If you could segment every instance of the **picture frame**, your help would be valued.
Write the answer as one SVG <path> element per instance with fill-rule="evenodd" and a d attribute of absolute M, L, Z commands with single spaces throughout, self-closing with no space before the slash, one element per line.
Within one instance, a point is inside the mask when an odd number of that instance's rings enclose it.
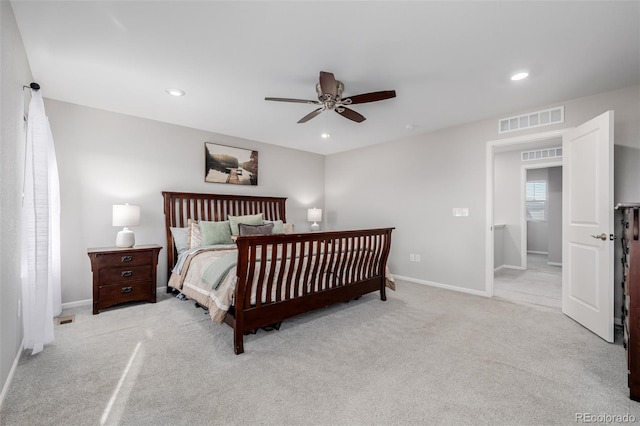
<path fill-rule="evenodd" d="M 212 142 L 205 142 L 205 182 L 257 186 L 258 184 L 258 151 L 249 149 L 240 148 L 217 144 Z"/>

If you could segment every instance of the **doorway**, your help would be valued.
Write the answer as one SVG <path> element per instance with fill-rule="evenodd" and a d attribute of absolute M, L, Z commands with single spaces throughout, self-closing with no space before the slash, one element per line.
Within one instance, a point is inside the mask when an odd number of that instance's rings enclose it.
<path fill-rule="evenodd" d="M 498 180 L 494 173 L 495 151 L 521 144 L 534 143 L 558 137 L 562 138 L 563 161 L 562 234 L 562 313 L 566 315 L 607 341 L 613 342 L 614 306 L 614 292 L 613 208 L 613 133 L 614 111 L 608 111 L 575 127 L 487 142 L 486 161 L 486 184 L 487 192 L 486 215 L 486 258 L 485 295 L 491 298 L 494 294 L 494 260 L 498 255 L 499 247 L 494 247 L 494 235 L 502 226 L 494 215 L 494 184 Z M 522 236 L 513 231 L 510 236 L 522 243 Z M 521 255 L 520 269 L 527 261 L 524 251 Z"/>
<path fill-rule="evenodd" d="M 526 214 L 525 191 L 527 169 L 562 166 L 562 156 L 556 156 L 550 159 L 548 155 L 535 161 L 523 161 L 523 152 L 534 152 L 542 149 L 562 147 L 562 136 L 566 129 L 559 130 L 487 142 L 487 216 L 489 224 L 489 230 L 487 234 L 487 247 L 486 292 L 489 297 L 495 296 L 494 273 L 517 278 L 531 273 L 528 269 L 529 262 L 538 265 L 537 256 L 532 256 L 530 261 L 527 255 L 527 242 L 528 238 Z M 561 276 L 557 279 L 561 284 Z"/>
<path fill-rule="evenodd" d="M 494 176 L 494 214 L 502 230 L 494 232 L 494 247 L 503 247 L 502 259 L 498 256 L 494 256 L 494 296 L 511 302 L 531 304 L 561 310 L 562 301 L 562 167 L 560 138 L 525 146 L 515 145 L 508 150 L 495 153 Z M 514 235 L 521 235 L 519 245 Z"/>

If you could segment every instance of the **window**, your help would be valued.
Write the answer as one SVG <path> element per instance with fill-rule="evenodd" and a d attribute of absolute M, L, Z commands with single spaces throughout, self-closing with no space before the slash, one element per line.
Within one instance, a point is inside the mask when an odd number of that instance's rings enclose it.
<path fill-rule="evenodd" d="M 526 202 L 527 220 L 530 221 L 546 221 L 547 181 L 528 181 L 526 184 L 526 191 L 525 198 Z"/>

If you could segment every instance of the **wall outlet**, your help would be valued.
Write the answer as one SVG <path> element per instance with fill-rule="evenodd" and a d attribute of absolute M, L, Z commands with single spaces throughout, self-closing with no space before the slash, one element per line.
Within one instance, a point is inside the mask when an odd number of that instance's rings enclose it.
<path fill-rule="evenodd" d="M 409 260 L 412 262 L 416 261 L 415 258 L 415 254 L 410 254 L 409 256 Z"/>
<path fill-rule="evenodd" d="M 420 254 L 415 254 L 415 262 L 419 262 L 421 261 L 420 258 Z"/>

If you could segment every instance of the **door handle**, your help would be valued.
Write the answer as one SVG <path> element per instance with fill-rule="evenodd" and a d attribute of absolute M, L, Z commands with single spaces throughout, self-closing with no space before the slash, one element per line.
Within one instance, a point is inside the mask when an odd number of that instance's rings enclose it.
<path fill-rule="evenodd" d="M 598 235 L 591 235 L 591 237 L 605 241 L 607 240 L 607 235 L 604 233 L 602 233 Z"/>

